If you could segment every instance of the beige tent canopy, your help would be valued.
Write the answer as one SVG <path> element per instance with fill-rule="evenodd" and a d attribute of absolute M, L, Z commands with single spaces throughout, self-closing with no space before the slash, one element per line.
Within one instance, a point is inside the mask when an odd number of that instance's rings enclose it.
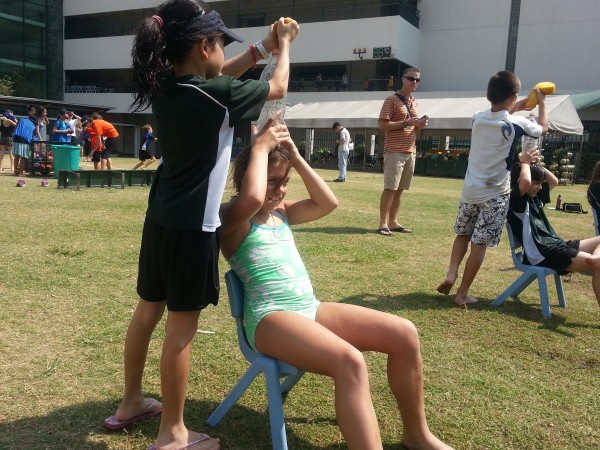
<path fill-rule="evenodd" d="M 321 102 L 304 104 L 300 103 L 286 109 L 285 123 L 291 128 L 298 128 L 331 129 L 333 122 L 338 121 L 350 129 L 378 129 L 378 118 L 383 100 L 360 100 L 357 101 Z M 429 115 L 429 124 L 423 135 L 464 135 L 470 132 L 473 113 L 489 108 L 489 101 L 484 97 L 451 97 L 449 98 L 417 98 L 420 113 Z M 554 131 L 565 134 L 583 135 L 583 126 L 571 99 L 568 95 L 555 95 L 546 97 L 546 102 L 549 119 L 549 128 Z M 524 111 L 516 114 L 527 116 L 528 112 Z M 537 108 L 533 111 L 537 114 Z"/>

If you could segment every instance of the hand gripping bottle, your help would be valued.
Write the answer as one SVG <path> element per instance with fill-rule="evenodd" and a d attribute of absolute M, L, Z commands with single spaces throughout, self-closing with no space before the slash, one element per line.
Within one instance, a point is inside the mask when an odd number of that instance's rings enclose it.
<path fill-rule="evenodd" d="M 256 123 L 256 125 L 259 131 L 261 130 L 267 121 L 279 111 L 281 112 L 278 120 L 280 123 L 284 123 L 283 117 L 284 117 L 286 105 L 286 96 L 282 97 L 284 98 L 267 101 L 265 102 L 260 114 L 259 118 Z M 279 56 L 278 50 L 274 50 L 271 55 L 271 57 L 263 70 L 259 79 L 267 81 L 270 80 L 273 76 Z"/>
<path fill-rule="evenodd" d="M 536 147 L 538 147 L 538 139 L 536 138 L 525 135 L 522 139 L 522 151 L 525 152 L 529 153 L 533 152 Z M 534 113 L 533 112 L 529 114 L 528 119 L 531 121 L 535 123 L 536 121 Z"/>

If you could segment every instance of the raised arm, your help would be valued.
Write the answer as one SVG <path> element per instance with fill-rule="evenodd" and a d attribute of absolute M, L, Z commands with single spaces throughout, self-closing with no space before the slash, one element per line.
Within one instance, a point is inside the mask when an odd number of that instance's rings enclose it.
<path fill-rule="evenodd" d="M 287 86 L 289 71 L 289 44 L 294 40 L 297 35 L 299 30 L 299 26 L 296 21 L 291 21 L 286 24 L 282 17 L 277 23 L 270 26 L 268 35 L 260 41 L 268 54 L 279 47 L 280 51 L 280 62 L 284 52 L 281 45 L 281 38 L 288 42 L 285 50 L 287 63 L 285 63 L 286 70 L 285 77 L 285 90 L 277 97 L 269 97 L 269 100 L 283 97 L 287 91 Z M 238 78 L 256 64 L 256 60 L 261 59 L 260 53 L 250 49 L 242 53 L 225 61 L 222 71 L 223 74 Z M 271 84 L 271 92 L 275 86 Z M 281 91 L 278 85 L 276 90 Z"/>
<path fill-rule="evenodd" d="M 241 183 L 238 195 L 221 207 L 222 226 L 221 230 L 224 234 L 229 233 L 243 225 L 247 224 L 263 204 L 267 188 L 268 174 L 268 153 L 285 139 L 289 138 L 289 133 L 285 125 L 278 124 L 274 126 L 270 126 L 273 122 L 271 118 L 260 133 L 256 135 L 250 152 L 248 166 Z"/>
<path fill-rule="evenodd" d="M 532 181 L 531 176 L 531 164 L 539 158 L 539 150 L 536 150 L 532 152 L 522 152 L 518 155 L 520 163 L 519 188 L 521 198 L 530 189 Z"/>
<path fill-rule="evenodd" d="M 289 71 L 289 63 L 290 65 L 289 52 L 291 43 L 295 38 L 299 31 L 299 25 L 293 20 L 285 24 L 284 18 L 280 18 L 277 24 L 277 34 L 278 40 L 279 56 L 273 76 L 269 81 L 270 87 L 270 91 L 267 99 L 271 100 L 283 98 L 286 94 L 288 89 Z"/>
<path fill-rule="evenodd" d="M 326 182 L 319 176 L 316 173 L 300 155 L 297 148 L 292 140 L 288 139 L 280 144 L 289 150 L 291 157 L 290 161 L 291 165 L 302 179 L 309 195 L 308 199 L 297 201 L 284 200 L 283 204 L 290 225 L 304 223 L 316 220 L 328 214 L 338 206 L 338 201 Z"/>
<path fill-rule="evenodd" d="M 535 91 L 537 95 L 538 99 L 538 117 L 537 122 L 542 128 L 542 134 L 547 133 L 548 129 L 548 119 L 545 102 L 545 95 L 540 90 L 536 88 Z M 514 104 L 510 112 L 511 113 L 524 110 L 531 110 L 531 108 L 526 108 L 527 96 Z"/>
<path fill-rule="evenodd" d="M 549 170 L 545 167 L 544 166 L 544 171 L 546 175 L 546 182 L 548 185 L 550 190 L 551 190 L 558 185 L 559 181 L 557 177 Z"/>

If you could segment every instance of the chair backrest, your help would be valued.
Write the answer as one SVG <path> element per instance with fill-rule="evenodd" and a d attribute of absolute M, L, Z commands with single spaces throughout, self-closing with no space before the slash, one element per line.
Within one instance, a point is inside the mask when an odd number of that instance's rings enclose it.
<path fill-rule="evenodd" d="M 244 305 L 244 292 L 242 282 L 232 269 L 225 274 L 225 277 L 232 317 L 234 317 L 236 324 L 239 345 L 242 353 L 250 363 L 255 360 L 260 354 L 253 349 L 248 342 L 244 329 L 243 323 Z"/>
<path fill-rule="evenodd" d="M 519 238 L 515 236 L 509 223 L 507 221 L 506 224 L 507 232 L 511 249 L 511 252 L 514 265 L 518 268 L 525 265 L 523 262 L 522 243 Z"/>
<path fill-rule="evenodd" d="M 592 211 L 594 220 L 595 230 L 596 236 L 600 236 L 600 224 L 597 211 L 596 210 L 592 205 Z"/>

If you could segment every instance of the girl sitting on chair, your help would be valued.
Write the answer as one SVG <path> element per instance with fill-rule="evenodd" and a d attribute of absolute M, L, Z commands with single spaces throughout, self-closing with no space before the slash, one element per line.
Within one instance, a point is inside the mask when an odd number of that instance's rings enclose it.
<path fill-rule="evenodd" d="M 388 354 L 388 380 L 402 417 L 403 429 L 402 443 L 407 449 L 451 449 L 429 431 L 424 411 L 423 374 L 418 333 L 412 322 L 398 316 L 353 305 L 337 303 L 321 303 L 316 300 L 306 269 L 296 249 L 290 226 L 316 220 L 328 214 L 338 206 L 338 201 L 326 183 L 315 173 L 301 156 L 284 125 L 275 124 L 270 120 L 250 148 L 244 149 L 234 163 L 233 182 L 237 194 L 222 207 L 221 241 L 223 254 L 242 282 L 245 296 L 244 327 L 250 344 L 262 353 L 293 365 L 303 370 L 332 377 L 335 384 L 335 405 L 337 420 L 349 450 L 383 449 L 369 387 L 368 372 L 362 351 L 376 351 Z M 301 176 L 310 198 L 297 201 L 285 200 L 291 167 Z"/>
<path fill-rule="evenodd" d="M 517 238 L 523 243 L 524 263 L 550 268 L 561 274 L 572 272 L 592 272 L 592 285 L 597 301 L 600 306 L 600 236 L 582 240 L 570 240 L 566 241 L 559 236 L 552 227 L 545 213 L 542 201 L 536 196 L 546 181 L 550 190 L 558 185 L 558 180 L 554 174 L 545 168 L 535 164 L 521 161 L 514 166 L 511 173 L 511 183 L 512 187 L 507 220 Z"/>

